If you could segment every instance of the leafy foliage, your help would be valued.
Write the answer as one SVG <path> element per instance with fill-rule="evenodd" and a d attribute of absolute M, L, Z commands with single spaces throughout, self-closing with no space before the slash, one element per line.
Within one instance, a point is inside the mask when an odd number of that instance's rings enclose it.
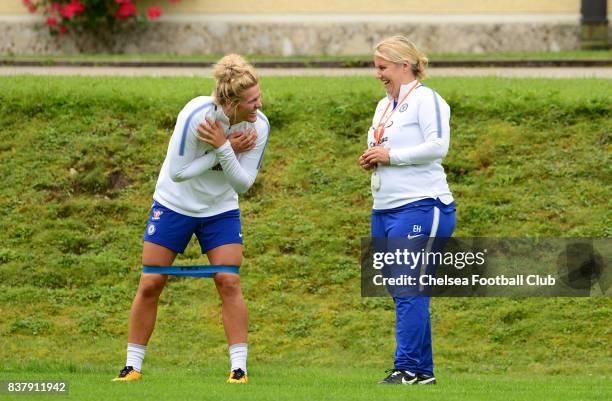
<path fill-rule="evenodd" d="M 141 21 L 158 19 L 162 13 L 160 6 L 151 6 L 147 9 L 146 14 L 138 12 L 136 0 L 22 0 L 23 5 L 32 13 L 39 11 L 46 17 L 46 24 L 52 34 L 63 34 L 69 31 L 87 31 L 95 33 L 102 31 L 112 31 L 118 23 L 130 21 Z M 168 0 L 175 3 L 181 0 Z"/>

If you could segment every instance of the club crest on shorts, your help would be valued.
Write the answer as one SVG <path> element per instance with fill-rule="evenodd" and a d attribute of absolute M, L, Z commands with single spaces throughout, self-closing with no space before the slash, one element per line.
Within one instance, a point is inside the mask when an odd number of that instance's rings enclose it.
<path fill-rule="evenodd" d="M 159 220 L 161 216 L 163 213 L 163 211 L 156 209 L 153 210 L 153 215 L 152 220 Z"/>
<path fill-rule="evenodd" d="M 155 225 L 153 224 L 149 224 L 147 228 L 147 234 L 151 236 L 152 235 L 155 233 L 156 229 Z"/>
<path fill-rule="evenodd" d="M 407 111 L 408 105 L 409 104 L 404 104 L 400 107 L 399 112 L 404 112 L 406 109 Z"/>

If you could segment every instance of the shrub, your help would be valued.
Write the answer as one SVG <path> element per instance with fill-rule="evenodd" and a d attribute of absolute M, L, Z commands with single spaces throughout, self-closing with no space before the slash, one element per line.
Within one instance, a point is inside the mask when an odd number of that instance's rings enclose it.
<path fill-rule="evenodd" d="M 101 30 L 112 31 L 118 24 L 133 21 L 143 22 L 149 20 L 156 20 L 162 15 L 162 9 L 158 6 L 151 6 L 144 12 L 138 10 L 135 0 L 22 0 L 23 5 L 32 13 L 39 11 L 46 17 L 46 24 L 52 34 L 61 34 L 71 31 L 77 32 L 88 31 L 95 33 Z M 173 4 L 181 0 L 167 0 Z"/>

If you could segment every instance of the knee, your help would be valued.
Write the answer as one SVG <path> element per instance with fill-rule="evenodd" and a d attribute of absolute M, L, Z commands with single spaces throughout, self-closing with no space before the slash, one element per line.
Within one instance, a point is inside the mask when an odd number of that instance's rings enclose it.
<path fill-rule="evenodd" d="M 219 292 L 222 297 L 231 297 L 239 295 L 241 293 L 240 280 L 239 276 L 234 274 L 222 273 L 217 273 L 214 279 Z"/>
<path fill-rule="evenodd" d="M 148 298 L 157 298 L 161 293 L 165 285 L 165 278 L 160 278 L 142 278 L 139 287 L 138 292 L 141 297 Z"/>

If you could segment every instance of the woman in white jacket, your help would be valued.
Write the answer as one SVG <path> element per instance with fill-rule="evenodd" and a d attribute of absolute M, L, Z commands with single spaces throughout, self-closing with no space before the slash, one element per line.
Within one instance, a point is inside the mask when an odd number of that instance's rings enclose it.
<path fill-rule="evenodd" d="M 170 266 L 177 254 L 183 252 L 194 234 L 197 236 L 201 249 L 212 265 L 240 266 L 242 259 L 242 239 L 238 194 L 246 192 L 252 185 L 258 172 L 267 142 L 270 128 L 268 120 L 260 110 L 262 104 L 258 79 L 252 66 L 237 55 L 228 55 L 220 60 L 213 69 L 215 87 L 212 96 L 201 96 L 189 101 L 179 114 L 159 176 L 153 197 L 153 203 L 144 236 L 143 266 Z M 126 365 L 114 381 L 130 381 L 140 379 L 145 350 L 155 324 L 158 300 L 167 280 L 167 274 L 142 274 L 130 315 Z M 228 343 L 231 363 L 229 383 L 247 383 L 247 311 L 240 285 L 239 274 L 215 273 L 214 280 L 222 301 L 223 322 Z"/>
<path fill-rule="evenodd" d="M 394 36 L 381 41 L 375 48 L 376 77 L 382 82 L 387 95 L 378 104 L 368 136 L 368 147 L 359 158 L 360 166 L 372 172 L 371 188 L 374 201 L 372 213 L 371 236 L 375 238 L 402 238 L 412 242 L 417 248 L 443 245 L 444 239 L 451 236 L 455 227 L 455 205 L 441 161 L 448 151 L 450 139 L 450 109 L 447 103 L 433 90 L 421 84 L 420 80 L 424 77 L 427 59 L 410 40 L 402 36 Z M 394 367 L 380 384 L 435 384 L 428 296 L 399 290 L 391 291 L 396 305 L 396 347 Z M 416 273 L 426 271 L 428 266 L 420 266 Z"/>

